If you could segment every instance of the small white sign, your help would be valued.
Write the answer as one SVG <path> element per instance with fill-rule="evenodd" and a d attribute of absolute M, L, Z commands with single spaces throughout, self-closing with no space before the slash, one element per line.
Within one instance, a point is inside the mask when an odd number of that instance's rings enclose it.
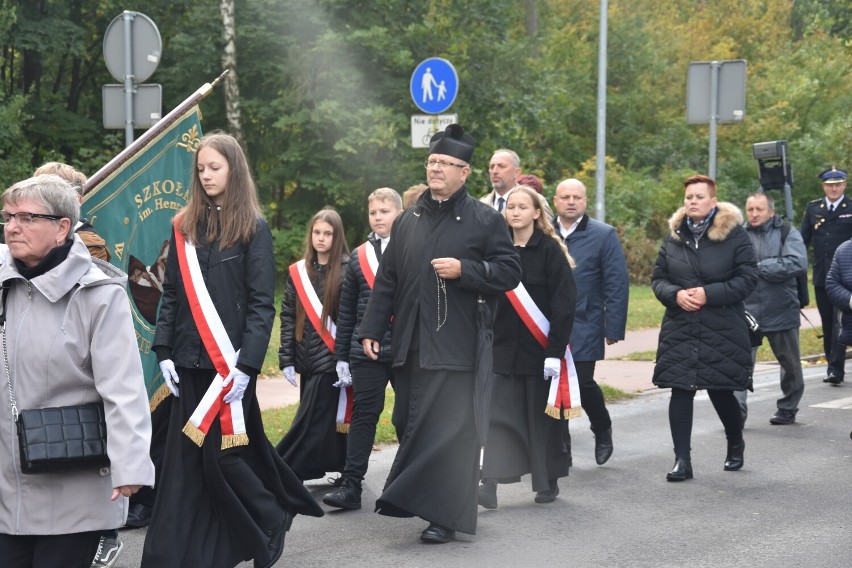
<path fill-rule="evenodd" d="M 458 114 L 444 114 L 440 115 L 412 115 L 411 120 L 411 140 L 412 148 L 428 148 L 432 136 L 438 131 L 442 131 L 450 124 L 458 123 Z"/>

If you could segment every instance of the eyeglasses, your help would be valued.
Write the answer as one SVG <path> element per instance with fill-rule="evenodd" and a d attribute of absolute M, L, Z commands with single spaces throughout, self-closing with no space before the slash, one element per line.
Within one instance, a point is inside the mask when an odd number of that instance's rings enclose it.
<path fill-rule="evenodd" d="M 0 221 L 3 225 L 9 224 L 12 219 L 15 219 L 18 224 L 24 226 L 30 225 L 37 219 L 46 219 L 54 221 L 62 219 L 62 216 L 25 212 L 12 213 L 5 211 L 0 211 L 0 216 L 2 217 L 2 221 Z"/>
<path fill-rule="evenodd" d="M 440 160 L 428 160 L 424 162 L 424 167 L 427 169 L 437 167 L 442 170 L 452 167 L 463 168 L 468 166 L 465 164 L 460 164 L 452 163 Z"/>

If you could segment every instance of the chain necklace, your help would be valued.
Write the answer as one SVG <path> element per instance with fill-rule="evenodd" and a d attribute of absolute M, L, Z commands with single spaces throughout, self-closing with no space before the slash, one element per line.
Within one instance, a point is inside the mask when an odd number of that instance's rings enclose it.
<path fill-rule="evenodd" d="M 448 314 L 448 306 L 446 286 L 446 281 L 438 275 L 437 271 L 433 270 L 436 279 L 437 295 L 437 319 L 438 323 L 436 331 L 440 331 L 441 328 L 446 322 Z M 443 320 L 441 314 L 442 293 L 443 295 L 443 302 L 444 306 L 443 315 Z"/>

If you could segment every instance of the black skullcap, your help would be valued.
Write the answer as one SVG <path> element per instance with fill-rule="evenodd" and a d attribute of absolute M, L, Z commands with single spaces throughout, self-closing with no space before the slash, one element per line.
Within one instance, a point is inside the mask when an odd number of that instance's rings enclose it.
<path fill-rule="evenodd" d="M 447 126 L 444 131 L 435 133 L 430 140 L 429 154 L 442 154 L 451 156 L 470 164 L 475 146 L 475 141 L 469 134 L 465 133 L 463 128 L 457 124 L 452 124 Z"/>

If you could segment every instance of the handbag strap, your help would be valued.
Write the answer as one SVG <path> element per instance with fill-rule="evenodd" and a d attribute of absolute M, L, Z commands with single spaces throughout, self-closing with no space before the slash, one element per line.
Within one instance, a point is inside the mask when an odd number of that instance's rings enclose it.
<path fill-rule="evenodd" d="M 0 335 L 2 335 L 3 356 L 3 360 L 7 378 L 7 386 L 12 413 L 14 421 L 17 423 L 19 414 L 11 381 L 11 375 L 8 357 L 6 326 L 6 311 L 9 288 L 8 282 L 5 282 L 0 290 L 0 294 L 2 294 L 2 306 L 3 310 L 0 316 Z"/>

